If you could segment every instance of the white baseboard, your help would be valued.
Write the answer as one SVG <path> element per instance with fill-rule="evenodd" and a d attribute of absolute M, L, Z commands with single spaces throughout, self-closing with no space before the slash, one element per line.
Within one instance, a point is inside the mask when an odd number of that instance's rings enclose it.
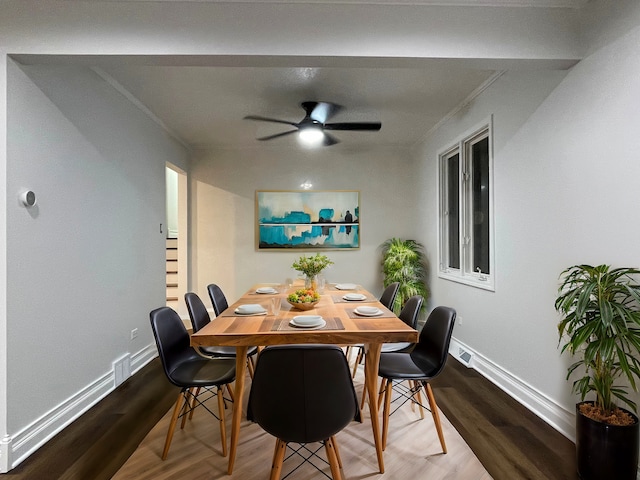
<path fill-rule="evenodd" d="M 18 465 L 45 443 L 106 396 L 114 389 L 114 371 L 111 370 L 51 410 L 17 433 L 0 438 L 0 473 L 6 473 Z M 155 344 L 150 344 L 131 356 L 131 371 L 133 375 L 150 361 L 157 356 L 157 350 Z"/>
<path fill-rule="evenodd" d="M 465 365 L 477 371 L 566 437 L 575 442 L 575 413 L 569 411 L 555 402 L 539 391 L 508 372 L 490 360 L 456 339 L 452 338 L 449 350 L 451 355 Z"/>

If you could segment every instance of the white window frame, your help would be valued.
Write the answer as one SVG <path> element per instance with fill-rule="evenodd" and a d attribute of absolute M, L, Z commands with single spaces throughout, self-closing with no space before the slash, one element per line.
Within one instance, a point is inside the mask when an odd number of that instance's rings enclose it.
<path fill-rule="evenodd" d="M 439 260 L 438 277 L 495 292 L 494 234 L 494 192 L 495 188 L 493 178 L 493 150 L 492 117 L 470 130 L 438 154 L 438 173 L 439 177 L 438 206 L 439 215 L 438 230 L 438 250 Z M 488 162 L 489 194 L 488 198 L 489 226 L 489 273 L 473 272 L 472 261 L 474 239 L 473 235 L 472 186 L 472 164 L 469 152 L 472 145 L 486 138 L 488 139 Z M 458 185 L 459 231 L 459 253 L 460 265 L 459 269 L 449 267 L 449 252 L 448 191 L 448 158 L 459 153 Z"/>

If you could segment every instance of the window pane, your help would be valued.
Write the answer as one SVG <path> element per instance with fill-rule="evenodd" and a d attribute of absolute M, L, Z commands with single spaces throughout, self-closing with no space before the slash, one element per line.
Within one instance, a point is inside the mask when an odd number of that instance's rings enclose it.
<path fill-rule="evenodd" d="M 447 159 L 447 188 L 448 196 L 447 200 L 448 222 L 448 268 L 460 269 L 460 243 L 459 220 L 459 154 L 455 154 Z"/>
<path fill-rule="evenodd" d="M 473 236 L 473 264 L 472 266 L 474 273 L 479 271 L 485 274 L 490 274 L 489 267 L 489 186 L 489 138 L 485 138 L 472 145 L 472 204 L 473 216 L 472 220 Z"/>

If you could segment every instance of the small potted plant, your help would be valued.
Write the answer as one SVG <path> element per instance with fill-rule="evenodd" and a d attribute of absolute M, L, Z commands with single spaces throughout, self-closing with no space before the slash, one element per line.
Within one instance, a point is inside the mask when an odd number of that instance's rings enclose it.
<path fill-rule="evenodd" d="M 638 465 L 639 427 L 635 403 L 628 397 L 628 390 L 638 391 L 636 382 L 640 377 L 640 286 L 638 282 L 640 270 L 633 268 L 611 268 L 607 265 L 575 265 L 562 272 L 555 308 L 563 317 L 558 326 L 560 349 L 578 357 L 568 369 L 567 380 L 575 372 L 583 375 L 573 382 L 573 391 L 581 395 L 581 402 L 576 405 L 576 445 L 578 473 L 581 479 L 635 479 Z M 616 406 L 617 399 L 634 412 Z M 594 400 L 584 401 L 590 393 L 596 394 Z"/>
<path fill-rule="evenodd" d="M 308 257 L 303 255 L 293 263 L 292 268 L 304 274 L 305 276 L 305 288 L 316 289 L 316 276 L 324 270 L 328 266 L 334 263 L 325 255 L 319 253 Z"/>

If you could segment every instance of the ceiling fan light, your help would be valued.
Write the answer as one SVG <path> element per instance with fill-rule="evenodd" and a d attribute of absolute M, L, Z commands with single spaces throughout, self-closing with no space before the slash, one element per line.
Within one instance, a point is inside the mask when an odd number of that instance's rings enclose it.
<path fill-rule="evenodd" d="M 322 144 L 324 140 L 324 134 L 321 128 L 315 127 L 311 127 L 301 128 L 299 132 L 299 139 L 302 144 L 306 146 L 311 147 L 318 146 Z"/>

